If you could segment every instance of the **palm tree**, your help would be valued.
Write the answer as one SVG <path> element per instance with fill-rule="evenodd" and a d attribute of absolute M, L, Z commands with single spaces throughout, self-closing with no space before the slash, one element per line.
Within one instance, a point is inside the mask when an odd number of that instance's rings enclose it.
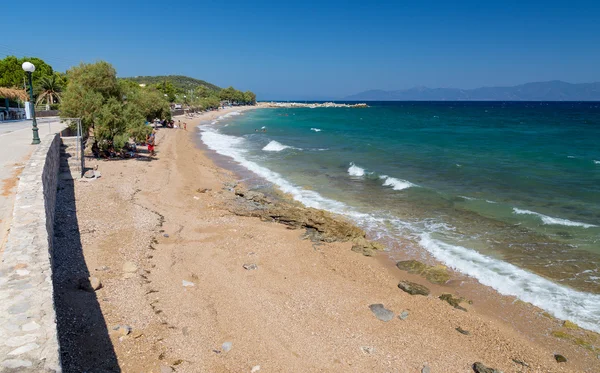
<path fill-rule="evenodd" d="M 52 75 L 43 77 L 39 80 L 39 90 L 38 97 L 36 102 L 36 106 L 45 101 L 47 106 L 52 105 L 56 103 L 60 103 L 61 99 L 61 95 L 64 85 L 63 80 L 57 73 Z"/>

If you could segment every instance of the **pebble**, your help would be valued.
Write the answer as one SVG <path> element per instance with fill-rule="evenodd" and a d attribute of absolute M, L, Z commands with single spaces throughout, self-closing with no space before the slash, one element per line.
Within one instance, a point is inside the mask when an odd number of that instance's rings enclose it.
<path fill-rule="evenodd" d="M 409 312 L 405 310 L 406 311 L 402 311 L 400 315 L 397 317 L 401 320 L 406 320 L 408 318 L 409 314 Z"/>
<path fill-rule="evenodd" d="M 260 365 L 257 365 L 253 367 L 252 366 L 251 373 L 255 373 L 260 371 Z"/>
<path fill-rule="evenodd" d="M 249 270 L 255 270 L 259 267 L 255 264 L 254 263 L 250 264 L 244 264 L 243 267 L 244 269 Z"/>
<path fill-rule="evenodd" d="M 222 344 L 222 348 L 223 352 L 229 352 L 232 348 L 232 342 L 225 342 Z"/>
<path fill-rule="evenodd" d="M 369 355 L 374 353 L 375 352 L 375 348 L 371 346 L 361 346 L 360 348 L 363 353 L 365 354 L 369 354 Z"/>
<path fill-rule="evenodd" d="M 127 273 L 131 273 L 136 272 L 138 268 L 136 264 L 128 261 L 123 264 L 123 271 Z"/>
<path fill-rule="evenodd" d="M 131 333 L 132 330 L 131 326 L 125 325 L 119 325 L 115 327 L 114 326 L 113 330 L 117 331 L 120 336 L 126 336 Z"/>
<path fill-rule="evenodd" d="M 426 365 L 422 368 L 421 373 L 431 373 L 431 370 L 429 366 Z"/>
<path fill-rule="evenodd" d="M 562 363 L 567 362 L 567 358 L 560 354 L 555 354 L 554 357 L 557 363 Z"/>
<path fill-rule="evenodd" d="M 165 234 L 167 233 L 163 234 L 163 235 L 165 238 L 169 238 L 169 234 Z"/>
<path fill-rule="evenodd" d="M 193 287 L 196 285 L 192 282 L 186 281 L 187 280 L 182 280 L 182 283 L 183 287 Z"/>
<path fill-rule="evenodd" d="M 378 319 L 382 321 L 387 322 L 393 319 L 394 315 L 395 314 L 391 311 L 385 308 L 383 304 L 371 304 L 369 307 L 373 313 Z"/>
<path fill-rule="evenodd" d="M 462 329 L 459 325 L 459 327 L 455 328 L 458 332 L 464 335 L 470 335 L 470 332 L 466 330 Z"/>

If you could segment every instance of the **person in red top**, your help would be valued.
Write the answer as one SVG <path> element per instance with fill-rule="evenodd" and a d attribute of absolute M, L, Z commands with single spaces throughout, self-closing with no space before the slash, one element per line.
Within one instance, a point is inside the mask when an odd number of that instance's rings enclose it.
<path fill-rule="evenodd" d="M 148 136 L 146 141 L 147 143 L 148 150 L 151 156 L 154 156 L 155 154 L 155 149 L 154 151 L 156 138 L 155 135 L 156 131 L 154 129 L 151 134 Z"/>

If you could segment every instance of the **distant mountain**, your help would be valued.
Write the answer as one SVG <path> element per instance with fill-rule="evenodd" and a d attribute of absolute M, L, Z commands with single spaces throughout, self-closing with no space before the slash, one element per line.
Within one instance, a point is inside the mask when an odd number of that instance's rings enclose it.
<path fill-rule="evenodd" d="M 344 100 L 351 101 L 467 101 L 471 100 L 476 101 L 600 101 L 600 82 L 592 83 L 573 84 L 560 81 L 528 83 L 510 87 L 485 87 L 473 89 L 437 88 L 417 87 L 405 90 L 388 91 L 380 90 L 371 90 L 345 97 Z"/>
<path fill-rule="evenodd" d="M 199 86 L 204 86 L 211 90 L 218 91 L 222 89 L 215 85 L 202 80 L 197 79 L 185 76 L 177 75 L 169 75 L 167 76 L 141 76 L 122 78 L 125 79 L 131 80 L 140 84 L 154 84 L 161 83 L 165 81 L 170 81 L 177 90 L 185 92 L 186 91 L 193 90 Z"/>

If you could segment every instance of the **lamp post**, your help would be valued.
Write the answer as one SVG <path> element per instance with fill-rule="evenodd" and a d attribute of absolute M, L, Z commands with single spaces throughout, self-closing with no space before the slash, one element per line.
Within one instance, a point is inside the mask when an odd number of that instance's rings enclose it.
<path fill-rule="evenodd" d="M 35 66 L 29 62 L 24 62 L 22 65 L 23 70 L 27 73 L 29 82 L 30 90 L 30 107 L 32 114 L 32 123 L 33 139 L 32 144 L 40 144 L 40 141 L 35 113 L 35 107 L 34 103 L 32 79 L 32 74 L 35 70 Z"/>

